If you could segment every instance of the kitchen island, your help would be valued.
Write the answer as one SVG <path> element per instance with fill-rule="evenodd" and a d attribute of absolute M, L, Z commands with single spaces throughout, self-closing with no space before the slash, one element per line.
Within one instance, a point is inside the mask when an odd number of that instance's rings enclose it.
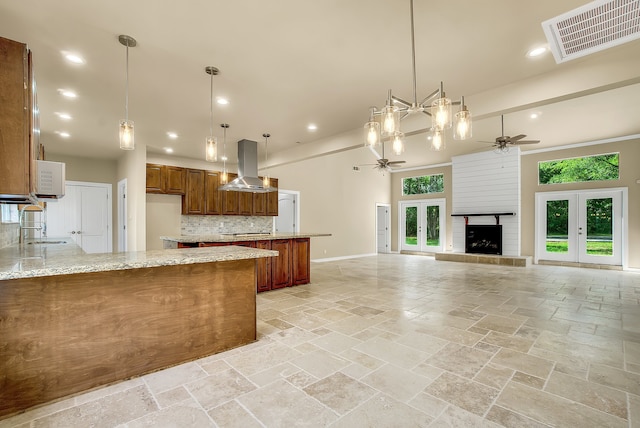
<path fill-rule="evenodd" d="M 66 243 L 26 244 L 0 249 L 0 418 L 42 403 L 99 386 L 141 375 L 256 341 L 255 285 L 256 260 L 277 256 L 277 252 L 235 246 L 84 255 L 71 241 Z"/>
<path fill-rule="evenodd" d="M 162 236 L 164 248 L 185 248 L 226 246 L 231 245 L 279 251 L 279 257 L 271 259 L 263 259 L 258 261 L 256 274 L 257 292 L 265 291 L 310 283 L 310 237 L 332 236 L 330 234 L 316 233 L 257 233 L 238 233 L 202 235 L 184 235 L 172 237 Z"/>

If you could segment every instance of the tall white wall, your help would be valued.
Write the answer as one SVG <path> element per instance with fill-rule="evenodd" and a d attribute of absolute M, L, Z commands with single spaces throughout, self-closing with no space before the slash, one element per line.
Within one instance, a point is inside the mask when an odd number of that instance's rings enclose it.
<path fill-rule="evenodd" d="M 452 158 L 452 214 L 514 212 L 516 216 L 501 216 L 502 232 L 503 255 L 520 256 L 520 209 L 521 203 L 520 168 L 520 151 L 518 147 L 512 147 L 507 153 L 496 153 L 492 151 L 486 151 Z M 453 217 L 453 252 L 465 252 L 465 224 L 464 217 Z M 469 224 L 495 224 L 496 219 L 492 216 L 483 216 L 479 217 L 469 217 Z"/>

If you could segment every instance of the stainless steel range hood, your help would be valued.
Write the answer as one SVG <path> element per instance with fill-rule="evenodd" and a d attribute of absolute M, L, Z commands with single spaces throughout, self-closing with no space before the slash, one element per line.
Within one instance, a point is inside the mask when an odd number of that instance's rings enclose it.
<path fill-rule="evenodd" d="M 258 176 L 257 159 L 257 142 L 251 140 L 243 139 L 238 142 L 238 177 L 230 182 L 220 187 L 219 190 L 229 190 L 245 192 L 262 193 L 276 191 L 276 188 L 270 187 L 264 187 L 263 182 Z"/>

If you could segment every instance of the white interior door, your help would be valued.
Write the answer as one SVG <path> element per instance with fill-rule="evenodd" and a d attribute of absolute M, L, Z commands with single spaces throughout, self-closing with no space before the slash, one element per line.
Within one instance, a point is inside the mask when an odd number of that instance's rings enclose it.
<path fill-rule="evenodd" d="M 276 218 L 276 232 L 296 232 L 296 196 L 293 194 L 283 193 L 279 193 L 278 198 L 278 215 Z"/>
<path fill-rule="evenodd" d="M 87 253 L 112 252 L 111 225 L 111 185 L 99 183 L 89 183 L 79 184 L 72 182 L 67 182 L 65 192 L 65 196 L 59 200 L 47 203 L 47 228 L 49 237 L 62 237 L 71 239 Z"/>
<path fill-rule="evenodd" d="M 417 202 L 400 202 L 400 220 L 401 242 L 400 249 L 408 251 L 431 252 L 442 252 L 444 247 L 445 229 L 445 221 L 446 201 L 443 199 L 434 199 Z"/>
<path fill-rule="evenodd" d="M 377 253 L 390 253 L 390 207 L 387 205 L 378 205 L 376 208 L 376 231 Z"/>
<path fill-rule="evenodd" d="M 537 194 L 536 247 L 537 259 L 573 262 L 615 265 L 622 265 L 624 227 L 623 214 L 623 190 L 600 190 L 596 191 L 554 192 Z"/>

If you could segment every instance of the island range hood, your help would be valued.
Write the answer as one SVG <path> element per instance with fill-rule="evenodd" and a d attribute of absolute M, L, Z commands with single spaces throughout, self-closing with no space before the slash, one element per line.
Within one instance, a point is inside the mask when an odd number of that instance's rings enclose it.
<path fill-rule="evenodd" d="M 227 190 L 257 193 L 265 193 L 277 190 L 273 187 L 264 187 L 263 182 L 258 176 L 257 159 L 257 142 L 251 140 L 243 139 L 238 142 L 238 177 L 230 182 L 220 187 L 219 190 Z"/>

